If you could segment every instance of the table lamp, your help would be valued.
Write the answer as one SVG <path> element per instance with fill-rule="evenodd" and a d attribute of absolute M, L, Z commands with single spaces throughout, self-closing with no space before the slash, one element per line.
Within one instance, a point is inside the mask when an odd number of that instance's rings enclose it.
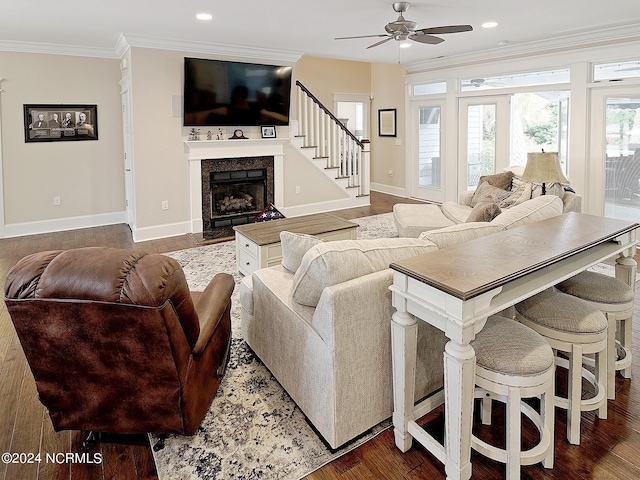
<path fill-rule="evenodd" d="M 546 191 L 545 183 L 560 183 L 569 184 L 569 180 L 565 176 L 562 171 L 559 159 L 557 152 L 543 152 L 528 153 L 527 162 L 522 177 L 522 182 L 533 182 L 542 184 L 542 194 L 545 195 Z"/>

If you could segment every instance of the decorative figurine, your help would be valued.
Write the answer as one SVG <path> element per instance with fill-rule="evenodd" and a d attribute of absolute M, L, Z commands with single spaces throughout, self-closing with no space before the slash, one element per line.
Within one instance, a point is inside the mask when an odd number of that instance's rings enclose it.
<path fill-rule="evenodd" d="M 207 133 L 207 140 L 212 140 L 212 132 L 209 130 Z"/>
<path fill-rule="evenodd" d="M 201 139 L 199 137 L 200 133 L 200 129 L 191 128 L 189 135 L 189 140 L 192 141 L 197 141 Z"/>

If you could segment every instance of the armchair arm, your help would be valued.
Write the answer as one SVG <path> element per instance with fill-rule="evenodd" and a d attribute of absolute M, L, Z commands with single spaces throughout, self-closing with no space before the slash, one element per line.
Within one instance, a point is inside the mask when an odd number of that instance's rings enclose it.
<path fill-rule="evenodd" d="M 195 308 L 200 322 L 200 333 L 196 343 L 193 349 L 194 354 L 201 353 L 205 348 L 220 321 L 222 315 L 229 304 L 231 295 L 235 286 L 235 281 L 231 275 L 223 273 L 218 273 L 211 281 L 204 291 L 198 298 L 195 304 Z"/>

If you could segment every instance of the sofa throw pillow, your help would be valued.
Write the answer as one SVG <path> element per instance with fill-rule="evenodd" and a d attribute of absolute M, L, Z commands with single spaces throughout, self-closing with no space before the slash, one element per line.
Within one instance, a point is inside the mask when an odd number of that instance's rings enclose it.
<path fill-rule="evenodd" d="M 482 176 L 480 178 L 478 184 L 481 184 L 486 181 L 488 183 L 492 186 L 496 187 L 502 190 L 510 191 L 512 188 L 512 183 L 513 171 L 505 171 L 505 172 L 497 174 Z"/>
<path fill-rule="evenodd" d="M 509 196 L 511 192 L 499 188 L 491 185 L 487 182 L 481 182 L 475 191 L 470 205 L 472 208 L 481 203 L 497 203 L 499 204 Z"/>
<path fill-rule="evenodd" d="M 532 195 L 532 183 L 528 182 L 521 182 L 518 187 L 513 190 L 509 196 L 499 203 L 499 205 L 502 209 L 509 208 L 522 203 L 527 200 L 531 199 Z"/>
<path fill-rule="evenodd" d="M 282 254 L 282 259 L 281 263 L 284 268 L 292 273 L 295 273 L 299 267 L 304 256 L 309 249 L 319 243 L 323 242 L 323 240 L 310 235 L 285 231 L 281 231 L 280 235 Z"/>
<path fill-rule="evenodd" d="M 292 292 L 293 300 L 300 304 L 313 307 L 317 306 L 323 291 L 327 287 L 388 268 L 391 263 L 406 258 L 437 250 L 436 246 L 431 241 L 406 238 L 380 238 L 382 239 L 343 240 L 319 243 L 310 249 L 304 256 L 301 264 L 294 275 Z"/>
<path fill-rule="evenodd" d="M 465 221 L 466 223 L 473 222 L 490 222 L 494 218 L 501 213 L 501 207 L 496 203 L 492 202 L 488 203 L 481 203 L 472 208 L 471 212 Z"/>

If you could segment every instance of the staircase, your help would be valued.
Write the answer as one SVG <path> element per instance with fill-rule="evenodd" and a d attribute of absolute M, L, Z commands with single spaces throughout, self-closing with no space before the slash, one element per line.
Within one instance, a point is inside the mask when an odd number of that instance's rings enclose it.
<path fill-rule="evenodd" d="M 297 94 L 297 106 L 298 132 L 290 143 L 321 170 L 353 200 L 351 206 L 369 205 L 370 185 L 370 169 L 369 148 L 370 144 L 368 140 L 358 140 L 306 87 L 296 80 Z"/>

